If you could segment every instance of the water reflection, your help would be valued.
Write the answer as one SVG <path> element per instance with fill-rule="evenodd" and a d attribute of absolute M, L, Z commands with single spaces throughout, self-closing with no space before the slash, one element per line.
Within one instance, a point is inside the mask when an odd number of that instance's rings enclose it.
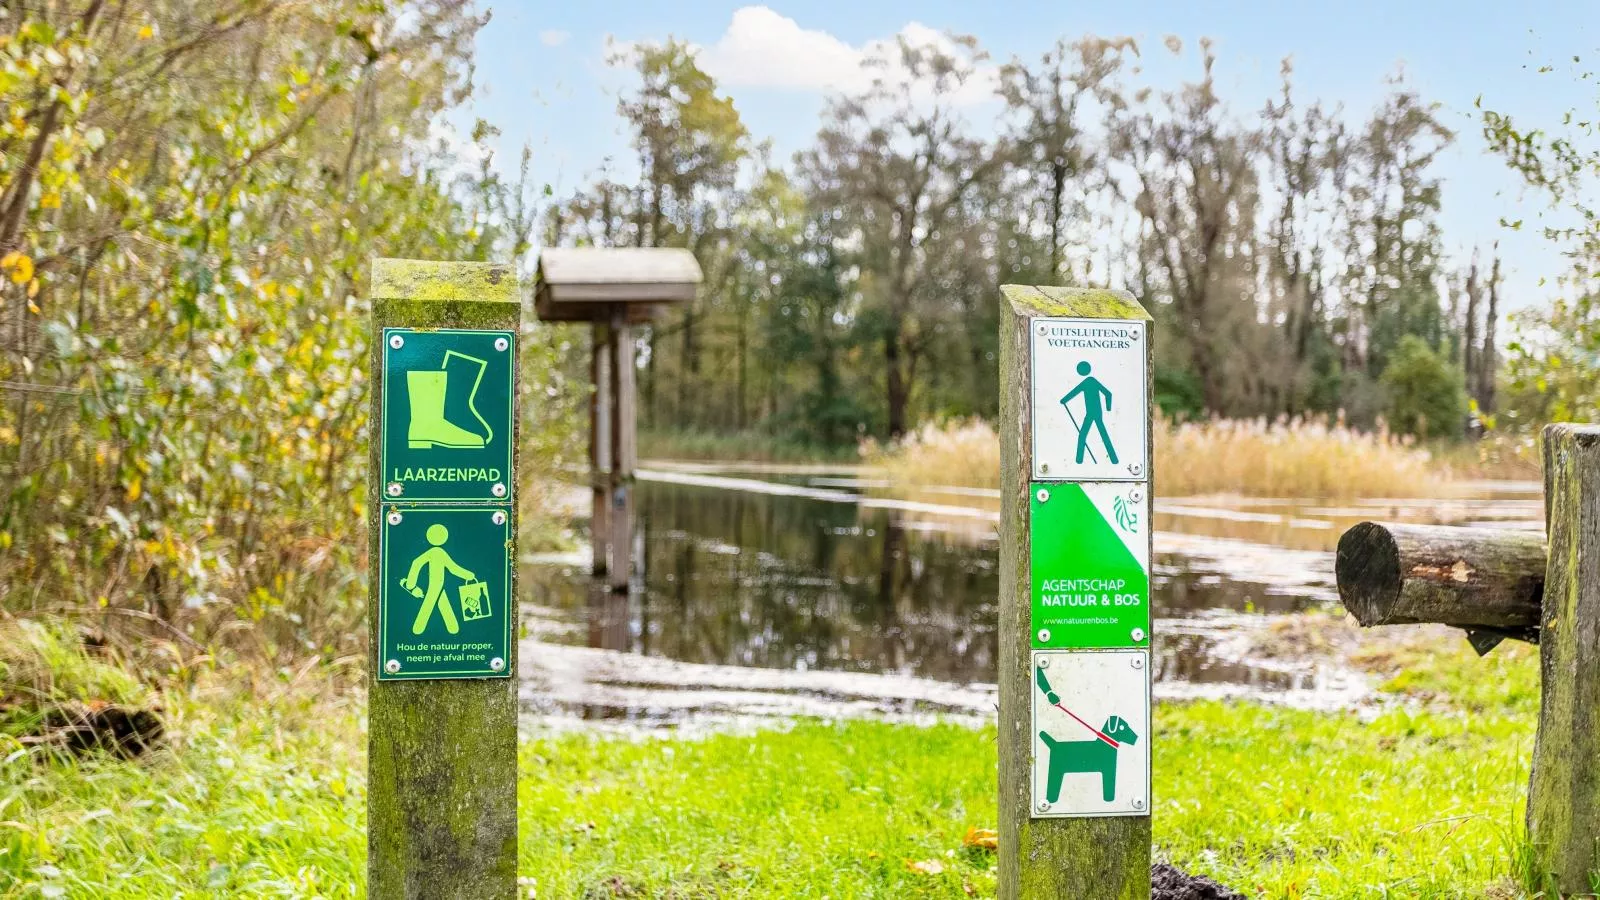
<path fill-rule="evenodd" d="M 904 510 L 851 502 L 850 484 L 812 486 L 802 478 L 776 493 L 693 484 L 641 482 L 638 492 L 644 573 L 632 597 L 590 592 L 585 574 L 576 568 L 533 567 L 534 603 L 583 626 L 550 639 L 689 663 L 784 670 L 898 674 L 961 684 L 993 682 L 997 663 L 997 545 L 991 523 L 975 529 L 972 516 L 956 516 L 946 530 L 930 508 Z M 1212 625 L 1206 611 L 1293 612 L 1330 601 L 1332 556 L 1237 544 L 1200 535 L 1182 539 L 1178 551 L 1160 552 L 1165 536 L 1159 534 L 1153 589 L 1156 617 L 1186 621 L 1181 632 L 1157 626 L 1157 679 L 1233 683 L 1259 690 L 1304 689 L 1311 669 L 1289 674 L 1219 651 L 1238 624 Z M 1241 570 L 1256 580 L 1231 577 Z"/>

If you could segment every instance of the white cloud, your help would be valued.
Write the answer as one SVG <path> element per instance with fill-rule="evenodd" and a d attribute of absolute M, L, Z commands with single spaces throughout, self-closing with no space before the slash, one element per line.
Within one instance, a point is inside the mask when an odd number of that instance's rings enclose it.
<path fill-rule="evenodd" d="M 725 86 L 774 88 L 810 92 L 856 92 L 866 89 L 882 71 L 863 68 L 863 61 L 880 56 L 894 57 L 898 37 L 917 45 L 934 46 L 962 56 L 964 52 L 939 31 L 916 22 L 909 23 L 896 35 L 854 46 L 825 31 L 804 28 L 795 20 L 764 6 L 746 6 L 735 11 L 726 32 L 713 44 L 699 49 L 698 60 L 703 69 Z M 957 96 L 958 102 L 977 103 L 992 98 L 998 67 L 983 62 Z"/>
<path fill-rule="evenodd" d="M 539 31 L 538 37 L 541 44 L 547 47 L 556 47 L 565 44 L 571 37 L 571 33 L 567 31 L 551 29 Z"/>

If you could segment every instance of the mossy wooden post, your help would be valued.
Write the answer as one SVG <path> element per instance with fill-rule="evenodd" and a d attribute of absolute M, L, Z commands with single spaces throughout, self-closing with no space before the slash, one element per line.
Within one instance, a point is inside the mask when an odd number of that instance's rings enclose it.
<path fill-rule="evenodd" d="M 999 621 L 999 896 L 1005 900 L 1073 898 L 1104 900 L 1147 900 L 1151 890 L 1151 820 L 1148 815 L 1041 818 L 1033 816 L 1031 779 L 1034 762 L 1033 692 L 1030 560 L 1030 485 L 1034 470 L 1031 328 L 1034 317 L 1150 321 L 1147 312 L 1127 293 L 1118 291 L 1004 285 L 1000 311 L 1000 380 L 1001 498 Z M 1147 349 L 1144 394 L 1150 397 Z M 1152 459 L 1146 429 L 1145 459 Z"/>
<path fill-rule="evenodd" d="M 455 680 L 378 681 L 376 668 L 369 672 L 368 897 L 428 900 L 506 898 L 515 895 L 517 850 L 515 678 L 471 678 Z M 379 445 L 383 427 L 383 331 L 385 327 L 519 330 L 521 297 L 516 271 L 507 265 L 375 259 L 372 266 L 371 461 L 367 507 L 371 569 L 368 618 L 371 645 L 377 648 L 383 484 Z M 516 640 L 511 640 L 504 665 L 511 674 L 517 671 Z M 512 415 L 512 471 L 506 476 L 515 481 L 516 416 Z M 515 505 L 509 507 L 511 536 L 516 534 Z M 515 598 L 514 565 L 508 596 Z"/>
<path fill-rule="evenodd" d="M 1589 895 L 1600 876 L 1600 427 L 1561 424 L 1546 427 L 1543 459 L 1549 556 L 1543 595 L 1540 633 L 1542 701 L 1531 772 L 1527 814 L 1534 879 L 1564 895 Z"/>

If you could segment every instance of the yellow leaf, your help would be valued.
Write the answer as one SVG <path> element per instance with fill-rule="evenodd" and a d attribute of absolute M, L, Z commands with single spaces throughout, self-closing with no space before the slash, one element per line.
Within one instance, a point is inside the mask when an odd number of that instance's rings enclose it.
<path fill-rule="evenodd" d="M 990 829 L 980 829 L 973 827 L 968 830 L 962 841 L 964 847 L 994 851 L 998 850 L 998 832 Z"/>
<path fill-rule="evenodd" d="M 109 604 L 108 597 L 104 595 L 100 595 L 97 599 L 98 606 L 105 609 Z"/>
<path fill-rule="evenodd" d="M 33 279 L 34 269 L 33 262 L 30 257 L 18 251 L 10 251 L 0 258 L 0 271 L 7 273 L 12 281 L 17 284 L 24 284 Z"/>
<path fill-rule="evenodd" d="M 37 315 L 41 313 L 41 309 L 35 303 L 30 300 L 28 303 L 28 309 L 30 313 Z"/>
<path fill-rule="evenodd" d="M 126 502 L 131 503 L 137 500 L 142 495 L 142 476 L 136 476 L 128 485 L 125 496 Z"/>
<path fill-rule="evenodd" d="M 12 537 L 10 531 L 0 531 L 0 550 L 9 549 L 12 545 Z"/>
<path fill-rule="evenodd" d="M 61 197 L 59 193 L 54 191 L 50 191 L 41 196 L 39 204 L 42 209 L 59 209 L 62 203 Z"/>
<path fill-rule="evenodd" d="M 138 33 L 138 38 L 141 40 L 147 40 L 152 38 L 154 34 L 153 27 L 147 24 L 140 29 Z"/>
<path fill-rule="evenodd" d="M 35 278 L 29 282 L 26 293 L 29 299 L 35 298 L 39 293 L 41 286 L 39 279 Z"/>
<path fill-rule="evenodd" d="M 907 859 L 905 863 L 908 870 L 915 874 L 928 875 L 937 875 L 944 872 L 944 864 L 938 859 L 930 859 L 918 861 Z"/>

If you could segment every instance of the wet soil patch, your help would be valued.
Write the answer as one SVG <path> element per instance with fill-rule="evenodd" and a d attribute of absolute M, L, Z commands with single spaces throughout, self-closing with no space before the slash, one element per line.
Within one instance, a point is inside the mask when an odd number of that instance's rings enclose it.
<path fill-rule="evenodd" d="M 1206 877 L 1191 875 L 1165 863 L 1159 863 L 1152 866 L 1152 900 L 1246 900 L 1245 895 L 1233 891 Z"/>

